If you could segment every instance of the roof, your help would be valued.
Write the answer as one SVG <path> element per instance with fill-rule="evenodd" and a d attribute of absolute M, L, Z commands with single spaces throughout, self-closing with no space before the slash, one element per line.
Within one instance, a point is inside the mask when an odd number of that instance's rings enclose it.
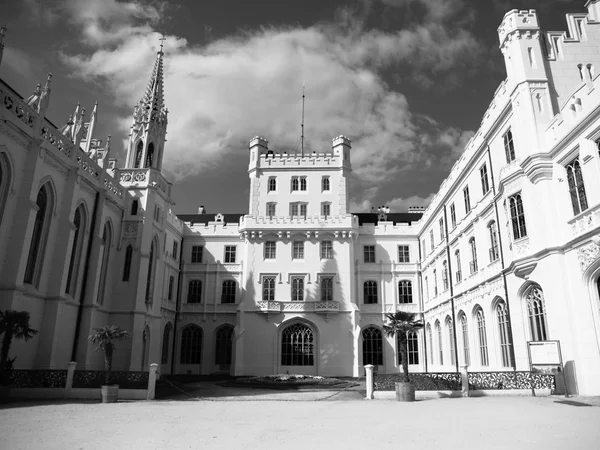
<path fill-rule="evenodd" d="M 422 213 L 387 213 L 387 221 L 395 224 L 400 223 L 406 223 L 410 226 L 414 222 L 418 221 L 422 216 Z M 378 224 L 378 213 L 354 213 L 352 214 L 358 216 L 359 220 L 359 225 L 368 224 Z"/>
<path fill-rule="evenodd" d="M 203 214 L 180 214 L 176 216 L 181 220 L 185 222 L 202 223 L 214 222 L 215 220 L 216 213 L 209 214 L 208 212 Z M 241 217 L 245 215 L 244 213 L 239 214 L 235 213 L 227 213 L 223 215 L 225 223 L 233 223 L 238 224 Z"/>
<path fill-rule="evenodd" d="M 400 223 L 406 223 L 409 225 L 417 221 L 422 217 L 423 213 L 389 213 L 387 216 L 388 221 L 395 224 Z M 203 214 L 180 214 L 176 216 L 184 222 L 203 223 L 214 222 L 216 214 L 211 214 L 205 213 Z M 359 217 L 359 225 L 368 224 L 376 224 L 378 221 L 378 213 L 352 213 Z M 240 218 L 246 214 L 244 213 L 228 213 L 223 214 L 225 223 L 239 223 Z"/>

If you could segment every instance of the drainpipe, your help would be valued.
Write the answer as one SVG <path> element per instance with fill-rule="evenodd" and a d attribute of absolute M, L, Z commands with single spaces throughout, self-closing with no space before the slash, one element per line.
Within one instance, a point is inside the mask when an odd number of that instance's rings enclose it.
<path fill-rule="evenodd" d="M 180 243 L 179 268 L 178 281 L 176 297 L 176 309 L 174 322 L 173 327 L 173 342 L 172 346 L 171 359 L 171 375 L 175 374 L 174 373 L 175 363 L 177 335 L 177 321 L 179 316 L 180 306 L 180 298 L 182 282 L 183 272 L 183 257 L 184 237 L 182 233 L 182 237 Z"/>
<path fill-rule="evenodd" d="M 447 276 L 447 280 L 449 284 L 453 326 L 452 327 L 453 330 L 454 352 L 456 371 L 459 374 L 458 351 L 457 338 L 456 327 L 457 329 L 456 322 L 455 305 L 454 298 L 452 278 L 452 268 L 448 228 L 446 203 L 443 207 L 444 221 L 444 230 L 446 241 L 446 250 L 448 266 L 447 267 L 448 271 Z"/>
<path fill-rule="evenodd" d="M 509 298 L 506 278 L 505 263 L 503 253 L 502 236 L 500 230 L 499 213 L 496 198 L 496 190 L 491 155 L 489 145 L 487 149 L 488 160 L 490 165 L 490 173 L 494 200 L 493 200 L 496 219 L 498 239 L 498 245 L 499 245 L 502 274 L 508 319 L 510 342 L 510 354 L 513 367 L 513 371 L 516 371 L 516 362 L 514 350 L 514 341 L 513 336 L 511 312 L 509 304 Z"/>
<path fill-rule="evenodd" d="M 426 324 L 424 318 L 424 312 L 423 315 L 423 332 L 424 340 L 423 338 L 424 345 L 424 349 L 425 373 L 428 373 L 428 369 L 427 346 L 427 339 Z M 420 297 L 422 310 L 424 311 L 424 303 L 423 290 L 422 277 L 422 273 L 423 272 L 419 271 L 419 277 L 418 277 Z M 421 240 L 418 238 L 419 265 L 422 260 L 421 247 Z"/>
<path fill-rule="evenodd" d="M 84 267 L 84 271 L 82 279 L 80 298 L 78 306 L 75 330 L 72 348 L 71 361 L 76 361 L 76 357 L 80 332 L 83 308 L 82 308 L 84 300 L 87 284 L 89 272 L 89 268 L 93 244 L 96 225 L 96 219 L 99 206 L 99 199 L 100 193 L 96 192 L 90 230 L 90 237 L 88 241 L 88 247 Z"/>

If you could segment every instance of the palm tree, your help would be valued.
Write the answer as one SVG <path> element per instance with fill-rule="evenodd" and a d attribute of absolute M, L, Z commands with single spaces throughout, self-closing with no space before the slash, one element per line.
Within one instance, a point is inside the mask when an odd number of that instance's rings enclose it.
<path fill-rule="evenodd" d="M 384 334 L 388 337 L 393 337 L 397 335 L 399 339 L 400 352 L 402 361 L 402 366 L 404 374 L 404 381 L 409 383 L 408 360 L 407 354 L 408 354 L 407 344 L 408 344 L 407 334 L 418 331 L 419 329 L 423 328 L 423 324 L 420 320 L 416 320 L 416 315 L 413 313 L 402 311 L 397 311 L 394 313 L 387 313 L 386 315 L 387 323 L 383 325 Z"/>
<path fill-rule="evenodd" d="M 89 335 L 88 340 L 96 345 L 95 351 L 103 350 L 105 354 L 105 367 L 106 371 L 105 376 L 105 384 L 108 386 L 111 380 L 112 366 L 112 359 L 115 348 L 115 345 L 113 341 L 127 337 L 130 335 L 126 330 L 114 325 L 107 325 L 102 328 L 94 328 L 93 333 Z"/>
<path fill-rule="evenodd" d="M 0 357 L 0 372 L 10 369 L 11 364 L 14 360 L 9 360 L 9 351 L 13 338 L 28 341 L 39 332 L 29 327 L 30 315 L 29 311 L 22 311 L 6 310 L 0 312 L 0 333 L 4 334 L 2 342 Z"/>

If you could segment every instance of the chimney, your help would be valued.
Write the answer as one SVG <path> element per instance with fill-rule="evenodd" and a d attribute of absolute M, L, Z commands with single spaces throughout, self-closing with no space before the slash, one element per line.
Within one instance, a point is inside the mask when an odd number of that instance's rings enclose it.
<path fill-rule="evenodd" d="M 198 214 L 205 214 L 206 212 L 205 208 L 202 204 L 198 209 Z"/>

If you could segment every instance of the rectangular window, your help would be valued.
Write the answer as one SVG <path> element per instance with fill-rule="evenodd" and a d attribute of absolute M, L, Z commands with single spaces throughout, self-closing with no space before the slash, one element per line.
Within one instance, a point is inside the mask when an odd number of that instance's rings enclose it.
<path fill-rule="evenodd" d="M 322 215 L 326 217 L 330 216 L 331 214 L 331 204 L 329 203 L 322 203 Z"/>
<path fill-rule="evenodd" d="M 174 277 L 172 276 L 171 275 L 169 279 L 168 292 L 168 300 L 172 300 L 173 291 L 174 285 Z"/>
<path fill-rule="evenodd" d="M 409 263 L 410 261 L 409 246 L 407 245 L 399 245 L 398 248 L 398 262 L 401 263 Z"/>
<path fill-rule="evenodd" d="M 322 179 L 322 191 L 329 191 L 330 189 L 330 177 L 328 176 L 323 176 Z"/>
<path fill-rule="evenodd" d="M 450 212 L 452 228 L 454 229 L 456 226 L 456 214 L 455 205 L 453 202 L 450 206 Z"/>
<path fill-rule="evenodd" d="M 304 277 L 292 277 L 291 282 L 291 301 L 304 301 Z"/>
<path fill-rule="evenodd" d="M 301 177 L 300 178 L 300 191 L 306 191 L 307 189 L 307 180 L 305 176 Z"/>
<path fill-rule="evenodd" d="M 434 297 L 438 295 L 438 291 L 437 276 L 437 271 L 435 268 L 433 271 L 434 290 Z"/>
<path fill-rule="evenodd" d="M 304 259 L 304 242 L 300 241 L 295 241 L 294 240 L 293 245 L 292 259 Z"/>
<path fill-rule="evenodd" d="M 269 177 L 268 182 L 268 192 L 275 192 L 277 183 L 276 182 L 276 177 Z"/>
<path fill-rule="evenodd" d="M 484 164 L 480 169 L 480 173 L 482 188 L 482 192 L 484 196 L 489 190 L 489 184 L 487 168 L 486 164 Z"/>
<path fill-rule="evenodd" d="M 515 152 L 512 134 L 511 130 L 510 129 L 504 134 L 503 138 L 505 153 L 507 163 L 509 163 L 515 160 Z"/>
<path fill-rule="evenodd" d="M 440 217 L 439 222 L 440 241 L 440 242 L 444 240 L 445 234 L 444 225 L 444 221 L 442 217 L 441 219 Z"/>
<path fill-rule="evenodd" d="M 272 217 L 276 215 L 276 203 L 270 202 L 271 203 L 267 203 L 267 208 L 266 213 L 268 217 Z"/>
<path fill-rule="evenodd" d="M 194 263 L 202 263 L 203 257 L 203 246 L 192 246 L 191 262 Z"/>
<path fill-rule="evenodd" d="M 373 245 L 367 245 L 369 246 L 364 246 L 364 262 L 367 263 L 375 263 L 375 246 Z"/>
<path fill-rule="evenodd" d="M 464 199 L 465 209 L 465 215 L 469 213 L 471 209 L 470 198 L 469 192 L 469 188 L 467 185 L 463 190 Z"/>
<path fill-rule="evenodd" d="M 524 216 L 524 210 L 522 201 L 521 192 L 510 197 L 509 198 L 509 204 L 511 221 L 512 225 L 513 235 L 514 240 L 526 237 L 527 233 L 525 221 Z"/>
<path fill-rule="evenodd" d="M 177 260 L 178 256 L 178 241 L 174 241 L 173 244 L 173 251 L 172 255 L 173 259 Z"/>
<path fill-rule="evenodd" d="M 299 205 L 300 207 L 300 216 L 305 217 L 306 217 L 307 213 L 307 204 L 304 203 Z"/>
<path fill-rule="evenodd" d="M 321 301 L 333 301 L 333 277 L 328 276 L 328 277 L 320 277 L 321 297 L 320 295 Z"/>
<path fill-rule="evenodd" d="M 332 241 L 322 241 L 321 244 L 321 259 L 333 259 L 333 256 Z"/>
<path fill-rule="evenodd" d="M 435 247 L 434 237 L 434 233 L 433 230 L 430 230 L 430 250 L 433 251 Z"/>
<path fill-rule="evenodd" d="M 236 246 L 225 246 L 225 263 L 235 263 L 236 261 Z"/>
<path fill-rule="evenodd" d="M 276 257 L 276 242 L 272 241 L 267 241 L 266 243 L 265 241 L 264 252 L 264 259 L 275 259 Z"/>
<path fill-rule="evenodd" d="M 307 204 L 305 203 L 299 203 L 295 202 L 297 203 L 291 203 L 290 206 L 290 215 L 293 217 L 306 217 L 307 213 Z"/>
<path fill-rule="evenodd" d="M 297 176 L 293 176 L 291 179 L 291 191 L 298 191 L 299 189 L 299 177 Z"/>

